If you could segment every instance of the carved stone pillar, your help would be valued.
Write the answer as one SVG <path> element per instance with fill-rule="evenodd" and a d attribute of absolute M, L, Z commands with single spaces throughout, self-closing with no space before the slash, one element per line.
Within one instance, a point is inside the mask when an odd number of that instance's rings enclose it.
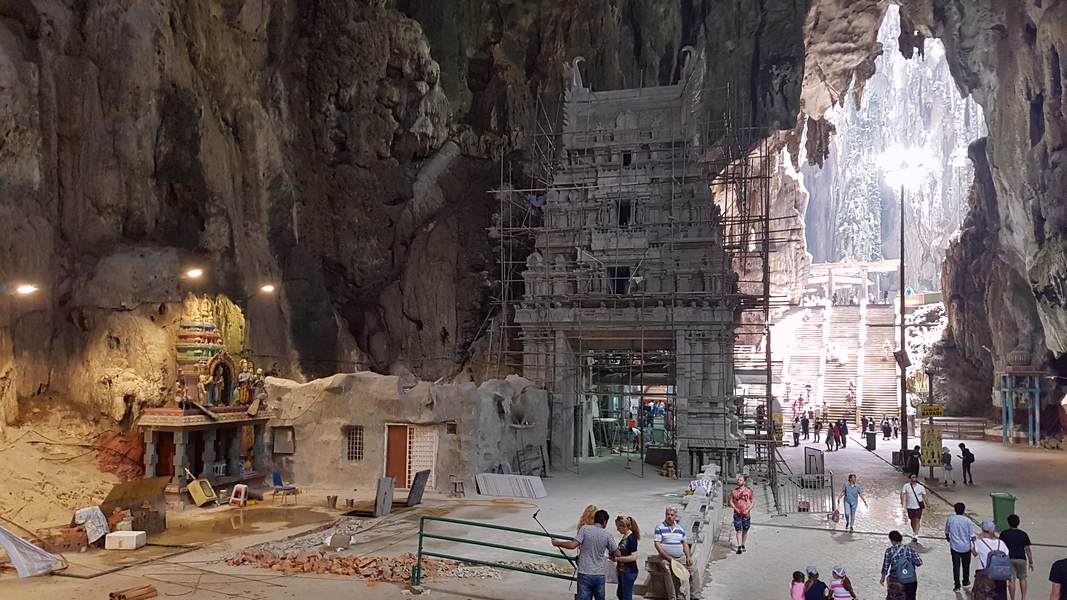
<path fill-rule="evenodd" d="M 215 462 L 215 442 L 217 435 L 217 431 L 213 429 L 202 430 L 203 442 L 202 461 L 203 465 L 199 477 L 207 479 L 210 481 L 214 481 L 214 475 L 213 466 Z"/>
<path fill-rule="evenodd" d="M 145 450 L 143 459 L 145 468 L 145 478 L 151 478 L 156 476 L 158 460 L 158 450 L 157 443 L 158 433 L 154 430 L 148 429 L 143 431 L 145 446 Z"/>
<path fill-rule="evenodd" d="M 188 457 L 187 453 L 188 439 L 188 433 L 184 431 L 176 431 L 173 433 L 174 443 L 174 457 L 173 461 L 174 467 L 174 473 L 172 481 L 173 485 L 180 487 L 184 486 L 187 482 L 185 471 L 188 466 Z"/>

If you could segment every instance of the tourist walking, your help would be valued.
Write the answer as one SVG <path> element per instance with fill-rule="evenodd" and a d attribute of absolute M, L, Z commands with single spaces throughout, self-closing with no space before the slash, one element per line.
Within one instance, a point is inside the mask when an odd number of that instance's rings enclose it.
<path fill-rule="evenodd" d="M 1055 561 L 1050 570 L 1049 580 L 1051 583 L 1050 600 L 1067 600 L 1067 558 Z"/>
<path fill-rule="evenodd" d="M 899 531 L 893 530 L 888 534 L 891 545 L 884 553 L 880 582 L 887 587 L 886 600 L 916 600 L 917 582 L 916 568 L 922 565 L 922 560 L 911 546 L 903 544 L 903 537 Z"/>
<path fill-rule="evenodd" d="M 617 546 L 611 535 L 605 528 L 609 519 L 607 511 L 597 510 L 594 515 L 594 524 L 582 526 L 573 540 L 564 540 L 552 539 L 551 544 L 557 547 L 579 551 L 577 559 L 577 600 L 605 600 L 605 575 L 608 565 L 608 557 L 613 555 L 617 550 Z"/>
<path fill-rule="evenodd" d="M 847 423 L 845 419 L 841 419 L 839 422 L 840 446 L 841 448 L 845 448 L 847 445 L 847 440 L 848 430 Z"/>
<path fill-rule="evenodd" d="M 921 462 L 920 459 L 921 453 L 920 446 L 916 445 L 912 451 L 908 452 L 905 461 L 905 466 L 904 473 L 909 476 L 913 475 L 917 477 L 920 471 Z"/>
<path fill-rule="evenodd" d="M 810 411 L 808 413 L 804 413 L 801 417 L 800 421 L 803 439 L 805 441 L 809 440 L 810 419 L 809 415 Z"/>
<path fill-rule="evenodd" d="M 789 588 L 790 600 L 804 600 L 805 592 L 805 574 L 800 571 L 794 571 L 792 577 Z"/>
<path fill-rule="evenodd" d="M 907 514 L 913 533 L 912 538 L 912 542 L 917 542 L 917 537 L 920 530 L 923 512 L 925 508 L 925 498 L 927 494 L 927 490 L 918 480 L 918 476 L 915 473 L 909 474 L 909 481 L 905 483 L 900 493 L 901 503 L 906 510 Z"/>
<path fill-rule="evenodd" d="M 1013 514 L 1007 517 L 1009 528 L 1001 532 L 1000 539 L 1008 547 L 1008 555 L 1011 564 L 1013 577 L 1008 583 L 1008 591 L 1011 599 L 1015 600 L 1016 580 L 1020 589 L 1021 600 L 1026 600 L 1028 591 L 1028 572 L 1033 572 L 1034 564 L 1030 538 L 1026 532 L 1018 528 L 1020 523 L 1020 516 Z"/>
<path fill-rule="evenodd" d="M 746 550 L 747 537 L 751 524 L 751 511 L 753 507 L 753 494 L 751 489 L 747 487 L 745 475 L 739 475 L 734 489 L 730 492 L 729 501 L 730 505 L 733 509 L 733 523 L 737 540 L 736 554 L 740 554 Z"/>
<path fill-rule="evenodd" d="M 843 566 L 835 565 L 832 569 L 832 573 L 833 579 L 829 585 L 830 597 L 834 600 L 855 600 L 857 597 L 851 581 L 848 577 Z"/>
<path fill-rule="evenodd" d="M 808 577 L 805 587 L 805 591 L 804 600 L 827 600 L 829 593 L 829 589 L 825 583 L 820 581 L 818 571 L 815 566 L 810 566 L 805 569 Z"/>
<path fill-rule="evenodd" d="M 957 501 L 954 505 L 955 514 L 947 519 L 944 530 L 946 539 L 949 543 L 951 555 L 954 586 L 953 591 L 959 591 L 961 587 L 961 571 L 962 573 L 962 586 L 970 586 L 971 541 L 974 537 L 974 532 L 971 520 L 964 514 L 966 509 L 965 504 Z"/>
<path fill-rule="evenodd" d="M 972 555 L 977 558 L 977 567 L 975 571 L 972 590 L 972 600 L 1007 600 L 1007 580 L 1010 576 L 1002 578 L 996 576 L 993 572 L 993 561 L 1002 557 L 1007 558 L 1008 549 L 1005 543 L 996 536 L 996 525 L 991 521 L 984 521 L 981 525 L 982 530 L 979 536 L 972 538 Z"/>
<path fill-rule="evenodd" d="M 617 530 L 622 536 L 618 544 L 616 554 L 611 558 L 616 562 L 617 580 L 617 600 L 632 600 L 634 585 L 638 576 L 637 552 L 640 535 L 639 527 L 631 516 L 616 516 L 615 523 Z"/>
<path fill-rule="evenodd" d="M 825 443 L 827 451 L 834 451 L 835 447 L 835 430 L 836 428 L 834 423 L 827 419 L 826 424 L 826 432 Z"/>
<path fill-rule="evenodd" d="M 857 481 L 857 476 L 853 473 L 849 473 L 847 480 L 842 487 L 840 498 L 843 502 L 846 525 L 850 533 L 853 532 L 855 521 L 855 515 L 857 507 L 859 501 L 862 500 L 865 506 L 870 507 L 862 492 L 862 488 Z"/>
<path fill-rule="evenodd" d="M 794 447 L 799 446 L 800 436 L 800 416 L 794 416 L 792 427 L 792 435 L 794 443 Z"/>
<path fill-rule="evenodd" d="M 963 481 L 965 485 L 973 485 L 972 465 L 975 461 L 975 457 L 969 448 L 967 448 L 966 444 L 961 442 L 959 446 L 962 454 L 957 457 L 961 459 L 962 467 Z"/>
<path fill-rule="evenodd" d="M 891 436 L 892 432 L 892 427 L 888 418 L 884 417 L 883 418 L 881 426 L 883 437 L 883 441 L 889 440 Z"/>
<path fill-rule="evenodd" d="M 820 442 L 820 436 L 823 425 L 821 418 L 816 417 L 814 421 L 814 437 L 813 441 L 816 443 Z"/>
<path fill-rule="evenodd" d="M 665 508 L 664 519 L 655 529 L 653 541 L 658 557 L 663 563 L 667 577 L 669 600 L 689 600 L 689 590 L 701 590 L 696 569 L 689 571 L 689 576 L 683 579 L 677 576 L 672 566 L 672 562 L 676 561 L 680 563 L 684 562 L 684 568 L 690 569 L 693 565 L 686 532 L 677 522 L 677 511 L 672 505 Z"/>
<path fill-rule="evenodd" d="M 893 440 L 899 438 L 900 428 L 900 418 L 895 415 L 892 419 Z"/>

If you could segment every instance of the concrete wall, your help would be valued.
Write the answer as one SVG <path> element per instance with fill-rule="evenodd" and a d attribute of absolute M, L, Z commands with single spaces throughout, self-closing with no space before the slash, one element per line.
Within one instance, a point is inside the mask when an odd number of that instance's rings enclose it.
<path fill-rule="evenodd" d="M 490 380 L 477 387 L 473 383 L 440 385 L 420 381 L 408 388 L 398 377 L 362 372 L 336 375 L 302 384 L 279 378 L 267 378 L 268 395 L 275 416 L 271 422 L 272 427 L 292 426 L 296 435 L 293 454 L 274 454 L 274 461 L 285 477 L 298 485 L 328 489 L 374 490 L 378 477 L 385 475 L 386 427 L 390 424 L 408 424 L 435 428 L 437 432 L 437 450 L 434 489 L 449 490 L 449 475 L 455 475 L 473 485 L 473 475 L 502 462 L 515 463 L 516 451 L 528 445 L 544 446 L 547 437 L 548 405 L 547 393 L 524 378 L 510 375 L 506 380 Z M 345 457 L 345 428 L 349 426 L 363 426 L 363 460 L 350 462 Z M 448 422 L 455 422 L 455 434 L 447 433 Z"/>

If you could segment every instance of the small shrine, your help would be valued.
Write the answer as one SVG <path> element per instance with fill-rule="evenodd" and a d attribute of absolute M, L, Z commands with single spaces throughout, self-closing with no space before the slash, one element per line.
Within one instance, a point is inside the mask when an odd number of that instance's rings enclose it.
<path fill-rule="evenodd" d="M 1041 380 L 1045 373 L 1043 369 L 1031 365 L 1031 355 L 1027 350 L 1017 349 L 1008 353 L 1007 367 L 998 374 L 998 395 L 1000 403 L 1002 420 L 1002 440 L 1004 444 L 1015 443 L 1015 419 L 1017 411 L 1025 411 L 1027 423 L 1026 432 L 1026 440 L 1029 445 L 1040 445 L 1041 437 L 1040 427 L 1041 399 Z"/>
<path fill-rule="evenodd" d="M 266 446 L 266 428 L 270 417 L 266 407 L 266 391 L 262 369 L 256 369 L 245 357 L 245 321 L 241 310 L 224 296 L 190 295 L 185 300 L 175 346 L 178 376 L 172 401 L 165 406 L 145 409 L 137 423 L 144 433 L 145 447 L 145 477 L 170 476 L 171 482 L 166 491 L 181 494 L 189 481 L 187 472 L 221 486 L 264 477 L 269 470 Z"/>

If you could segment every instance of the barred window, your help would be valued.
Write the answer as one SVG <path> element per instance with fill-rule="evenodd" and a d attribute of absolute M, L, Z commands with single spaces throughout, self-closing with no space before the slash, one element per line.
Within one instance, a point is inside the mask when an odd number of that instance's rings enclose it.
<path fill-rule="evenodd" d="M 364 457 L 363 432 L 363 426 L 349 426 L 345 428 L 345 457 L 347 461 L 361 461 Z"/>

